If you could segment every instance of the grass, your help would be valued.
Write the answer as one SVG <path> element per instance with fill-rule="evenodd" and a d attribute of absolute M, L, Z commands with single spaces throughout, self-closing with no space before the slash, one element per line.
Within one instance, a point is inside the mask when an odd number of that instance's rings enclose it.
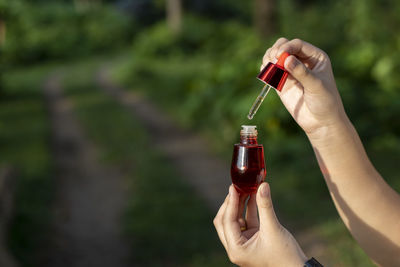
<path fill-rule="evenodd" d="M 123 170 L 130 184 L 129 203 L 124 222 L 126 234 L 132 245 L 132 261 L 145 266 L 229 266 L 225 253 L 217 238 L 212 222 L 213 216 L 203 202 L 179 176 L 162 153 L 154 148 L 141 124 L 123 108 L 98 89 L 92 80 L 93 74 L 93 67 L 85 64 L 69 72 L 65 79 L 65 86 L 67 94 L 72 100 L 75 106 L 77 115 L 88 135 L 101 149 L 103 161 L 119 167 Z"/>
<path fill-rule="evenodd" d="M 15 70 L 4 73 L 4 85 L 0 101 L 0 164 L 12 166 L 17 170 L 17 178 L 15 216 L 8 237 L 10 249 L 23 266 L 32 266 L 38 250 L 46 237 L 49 223 L 51 219 L 50 210 L 53 188 L 52 172 L 53 164 L 50 153 L 49 140 L 50 134 L 49 123 L 42 96 L 41 84 L 49 67 L 41 67 L 28 70 Z"/>

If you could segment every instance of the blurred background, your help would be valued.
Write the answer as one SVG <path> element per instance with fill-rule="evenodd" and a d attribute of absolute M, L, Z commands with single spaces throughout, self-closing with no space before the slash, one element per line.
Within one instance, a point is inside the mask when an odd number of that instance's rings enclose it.
<path fill-rule="evenodd" d="M 400 128 L 400 2 L 393 0 L 329 0 L 263 0 L 241 1 L 214 0 L 0 0 L 0 266 L 231 266 L 211 224 L 216 210 L 226 195 L 233 144 L 238 141 L 240 125 L 249 123 L 246 116 L 262 85 L 256 78 L 265 51 L 280 37 L 303 39 L 325 50 L 331 58 L 337 84 L 347 112 L 359 133 L 373 163 L 389 184 L 399 192 Z M 269 94 L 252 122 L 259 128 L 259 143 L 264 144 L 268 179 L 271 185 L 273 201 L 280 220 L 295 236 L 307 254 L 330 266 L 373 266 L 343 225 L 332 203 L 308 140 L 273 92 Z"/>

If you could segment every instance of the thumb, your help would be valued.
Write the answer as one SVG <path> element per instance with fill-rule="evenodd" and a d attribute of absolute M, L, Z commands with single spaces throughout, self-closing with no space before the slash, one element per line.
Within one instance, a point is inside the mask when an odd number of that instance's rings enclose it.
<path fill-rule="evenodd" d="M 308 68 L 298 59 L 294 56 L 292 55 L 287 57 L 285 61 L 285 69 L 297 80 L 302 84 L 305 90 L 312 90 L 319 86 L 318 81 L 318 80 L 313 74 L 309 68 Z"/>
<path fill-rule="evenodd" d="M 272 202 L 271 197 L 269 184 L 265 182 L 264 182 L 258 187 L 257 197 L 256 199 L 259 212 L 260 222 L 260 229 L 261 231 L 265 231 L 276 230 L 280 225 L 279 221 L 278 221 L 274 211 Z"/>

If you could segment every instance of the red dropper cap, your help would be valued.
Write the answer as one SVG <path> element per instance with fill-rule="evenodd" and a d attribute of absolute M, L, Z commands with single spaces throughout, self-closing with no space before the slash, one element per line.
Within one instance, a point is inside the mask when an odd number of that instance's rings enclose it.
<path fill-rule="evenodd" d="M 269 62 L 263 69 L 257 77 L 258 79 L 267 84 L 273 87 L 279 91 L 281 91 L 284 84 L 287 78 L 288 74 L 284 67 L 284 63 L 286 59 L 290 54 L 286 52 L 283 52 L 280 56 L 276 64 Z"/>

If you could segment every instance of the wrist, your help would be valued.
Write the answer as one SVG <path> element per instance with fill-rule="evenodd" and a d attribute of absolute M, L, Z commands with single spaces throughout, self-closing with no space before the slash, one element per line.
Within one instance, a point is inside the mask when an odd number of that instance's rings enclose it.
<path fill-rule="evenodd" d="M 291 263 L 287 262 L 287 265 L 284 266 L 296 266 L 303 267 L 305 263 L 308 259 L 305 255 L 303 251 L 300 248 L 297 253 L 295 258 L 292 258 Z"/>
<path fill-rule="evenodd" d="M 299 266 L 303 267 L 305 263 L 305 261 L 306 263 L 308 259 L 303 252 L 302 254 L 301 252 L 300 258 L 299 256 L 299 260 L 296 265 L 297 266 Z"/>
<path fill-rule="evenodd" d="M 318 148 L 330 146 L 335 146 L 337 142 L 342 138 L 349 135 L 354 129 L 350 121 L 345 113 L 344 113 L 339 116 L 330 122 L 318 128 L 311 132 L 306 133 L 307 137 L 314 148 Z"/>

